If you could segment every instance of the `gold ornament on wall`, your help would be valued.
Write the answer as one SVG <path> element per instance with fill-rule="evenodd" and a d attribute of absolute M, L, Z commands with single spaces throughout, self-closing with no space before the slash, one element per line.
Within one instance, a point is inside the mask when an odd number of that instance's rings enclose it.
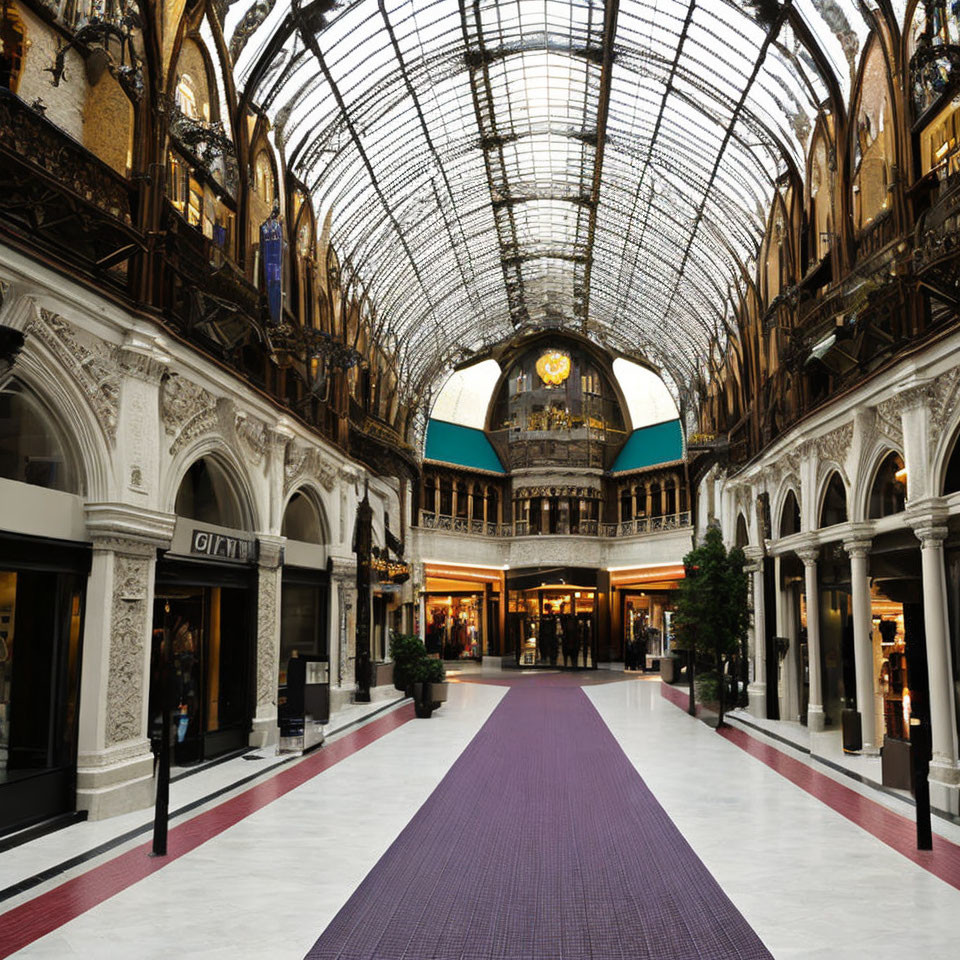
<path fill-rule="evenodd" d="M 567 379 L 571 370 L 571 361 L 569 355 L 558 351 L 551 351 L 541 355 L 536 364 L 536 371 L 542 381 L 546 384 L 559 386 Z"/>

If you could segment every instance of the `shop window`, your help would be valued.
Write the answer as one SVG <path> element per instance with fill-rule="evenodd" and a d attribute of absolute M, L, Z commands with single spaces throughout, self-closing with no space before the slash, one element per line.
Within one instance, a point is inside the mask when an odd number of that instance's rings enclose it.
<path fill-rule="evenodd" d="M 232 528 L 244 528 L 244 514 L 234 485 L 224 469 L 212 458 L 204 457 L 191 465 L 181 484 L 176 497 L 175 512 L 180 516 L 211 524 Z"/>
<path fill-rule="evenodd" d="M 321 544 L 325 542 L 320 514 L 317 508 L 308 496 L 298 491 L 291 498 L 284 513 L 281 529 L 281 535 L 290 539 L 310 543 Z"/>
<path fill-rule="evenodd" d="M 449 516 L 452 514 L 452 485 L 449 478 L 442 478 L 440 481 L 440 515 Z"/>
<path fill-rule="evenodd" d="M 0 477 L 60 491 L 80 493 L 77 474 L 61 433 L 52 416 L 31 391 L 14 380 L 0 395 Z"/>
<path fill-rule="evenodd" d="M 477 520 L 483 520 L 484 506 L 484 500 L 483 489 L 479 487 L 475 487 L 473 497 L 473 506 L 472 519 Z"/>
<path fill-rule="evenodd" d="M 781 513 L 779 536 L 784 537 L 800 532 L 801 522 L 799 506 L 794 492 L 791 489 L 787 494 Z"/>
<path fill-rule="evenodd" d="M 17 91 L 22 70 L 25 50 L 25 28 L 12 3 L 7 0 L 3 0 L 2 10 L 0 10 L 0 86 L 15 92 Z"/>
<path fill-rule="evenodd" d="M 466 482 L 460 481 L 456 484 L 457 498 L 457 505 L 456 516 L 462 518 L 466 518 L 468 513 L 468 494 Z"/>
<path fill-rule="evenodd" d="M 903 459 L 898 453 L 892 452 L 885 458 L 878 469 L 871 491 L 868 516 L 871 520 L 901 512 L 905 509 L 906 493 L 906 472 Z"/>
<path fill-rule="evenodd" d="M 834 472 L 831 476 L 826 489 L 820 514 L 820 527 L 826 527 L 841 523 L 845 523 L 848 519 L 847 508 L 846 489 L 838 473 Z"/>
<path fill-rule="evenodd" d="M 633 500 L 632 493 L 630 488 L 625 488 L 621 490 L 620 499 L 621 519 L 624 523 L 633 519 Z"/>

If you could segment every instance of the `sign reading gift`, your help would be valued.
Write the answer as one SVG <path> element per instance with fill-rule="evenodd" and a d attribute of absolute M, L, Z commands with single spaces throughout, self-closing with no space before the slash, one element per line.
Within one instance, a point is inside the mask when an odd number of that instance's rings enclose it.
<path fill-rule="evenodd" d="M 193 530 L 191 540 L 191 554 L 234 560 L 244 562 L 255 559 L 256 549 L 256 542 L 244 539 L 202 530 Z"/>

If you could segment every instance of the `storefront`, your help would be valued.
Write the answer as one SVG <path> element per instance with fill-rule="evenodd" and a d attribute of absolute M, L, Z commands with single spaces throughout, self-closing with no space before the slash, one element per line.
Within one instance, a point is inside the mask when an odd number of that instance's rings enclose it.
<path fill-rule="evenodd" d="M 256 610 L 256 543 L 241 531 L 213 530 L 194 521 L 179 518 L 171 551 L 157 562 L 154 608 L 150 698 L 151 736 L 159 745 L 165 636 L 173 699 L 174 764 L 179 765 L 202 761 L 248 745 L 252 712 Z"/>
<path fill-rule="evenodd" d="M 3 533 L 0 537 L 0 832 L 73 810 L 75 803 L 78 705 L 85 593 L 91 562 L 90 545 Z"/>
<path fill-rule="evenodd" d="M 587 669 L 596 667 L 598 659 L 598 623 L 599 601 L 596 569 L 563 568 L 511 571 L 507 582 L 508 604 L 507 618 L 509 647 L 519 667 L 561 667 Z"/>
<path fill-rule="evenodd" d="M 494 568 L 450 567 L 439 565 L 425 564 L 425 589 L 421 595 L 422 617 L 422 637 L 429 653 L 439 656 L 445 660 L 478 660 L 485 656 L 500 656 L 502 571 Z"/>
<path fill-rule="evenodd" d="M 683 566 L 672 564 L 614 570 L 610 572 L 613 595 L 613 631 L 619 645 L 614 652 L 622 659 L 628 669 L 658 669 L 660 658 L 672 652 L 674 635 L 673 621 L 676 608 L 676 593 L 683 574 Z"/>

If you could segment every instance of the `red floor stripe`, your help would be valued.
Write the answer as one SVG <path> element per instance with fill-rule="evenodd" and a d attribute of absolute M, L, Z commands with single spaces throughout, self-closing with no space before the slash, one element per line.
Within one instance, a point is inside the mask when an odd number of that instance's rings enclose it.
<path fill-rule="evenodd" d="M 831 808 L 910 860 L 955 888 L 960 889 L 960 847 L 945 838 L 934 835 L 933 851 L 916 850 L 916 827 L 914 821 L 843 785 L 772 746 L 755 738 L 739 728 L 728 727 L 717 731 L 725 738 Z"/>
<path fill-rule="evenodd" d="M 0 917 L 0 958 L 5 958 L 177 859 L 413 718 L 413 706 L 408 704 L 377 719 L 323 748 L 299 763 L 284 769 L 263 782 L 171 829 L 168 838 L 168 855 L 162 858 L 150 858 L 151 843 L 145 843 L 114 858 L 9 911 Z"/>
<path fill-rule="evenodd" d="M 717 731 L 726 739 L 913 862 L 955 888 L 960 889 L 960 846 L 942 837 L 934 835 L 934 849 L 930 851 L 916 850 L 916 829 L 914 821 L 847 787 L 764 741 L 760 740 L 740 728 L 726 727 Z M 688 694 L 661 683 L 661 695 L 683 709 L 687 710 Z"/>

